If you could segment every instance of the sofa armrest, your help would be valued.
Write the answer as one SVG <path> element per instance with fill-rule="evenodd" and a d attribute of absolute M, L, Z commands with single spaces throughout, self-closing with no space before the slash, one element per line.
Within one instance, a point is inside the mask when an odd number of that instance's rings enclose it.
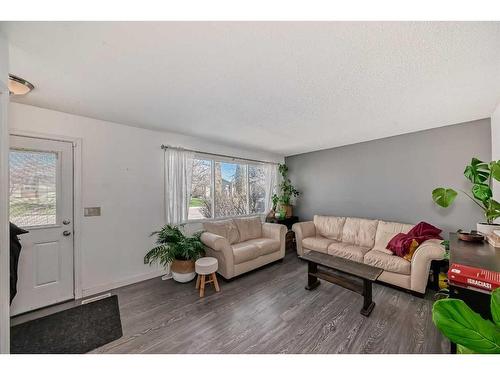
<path fill-rule="evenodd" d="M 206 255 L 212 257 L 216 258 L 218 261 L 218 271 L 221 275 L 227 279 L 233 278 L 234 274 L 234 256 L 232 247 L 229 242 L 226 238 L 209 232 L 203 232 L 200 239 L 205 246 Z"/>
<path fill-rule="evenodd" d="M 311 221 L 296 223 L 292 226 L 292 230 L 295 232 L 297 252 L 299 256 L 303 255 L 302 239 L 316 236 L 316 231 L 314 223 Z"/>
<path fill-rule="evenodd" d="M 208 232 L 203 232 L 201 235 L 201 240 L 204 245 L 213 249 L 214 250 L 219 251 L 223 251 L 224 248 L 229 246 L 230 248 L 230 245 L 228 241 L 225 237 Z"/>
<path fill-rule="evenodd" d="M 263 237 L 277 240 L 284 240 L 287 230 L 286 226 L 281 224 L 269 223 L 263 223 L 262 226 L 262 235 Z"/>
<path fill-rule="evenodd" d="M 426 288 L 429 275 L 430 266 L 432 260 L 440 260 L 444 259 L 445 253 L 445 249 L 443 245 L 441 245 L 442 240 L 432 239 L 424 242 L 418 247 L 411 261 L 411 289 L 420 293 L 425 293 Z"/>
<path fill-rule="evenodd" d="M 285 255 L 286 240 L 285 239 L 287 231 L 287 227 L 285 225 L 273 223 L 262 223 L 262 235 L 263 237 L 280 241 L 280 254 L 283 258 Z"/>

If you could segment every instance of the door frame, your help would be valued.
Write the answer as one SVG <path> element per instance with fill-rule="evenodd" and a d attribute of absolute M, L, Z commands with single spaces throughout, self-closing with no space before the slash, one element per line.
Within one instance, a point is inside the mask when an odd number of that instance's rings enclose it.
<path fill-rule="evenodd" d="M 79 299 L 83 297 L 82 284 L 82 257 L 81 234 L 82 214 L 83 210 L 82 205 L 82 193 L 81 189 L 82 179 L 82 138 L 77 138 L 58 135 L 26 131 L 14 128 L 9 130 L 9 135 L 49 140 L 55 141 L 68 142 L 72 144 L 73 156 L 73 230 L 74 234 L 73 239 L 73 263 L 74 283 L 73 287 L 74 291 L 74 299 Z"/>
<path fill-rule="evenodd" d="M 9 165 L 8 160 L 10 139 L 9 135 L 7 114 L 9 99 L 9 92 L 7 86 L 2 82 L 3 77 L 0 77 L 0 278 L 0 354 L 10 353 L 10 306 L 9 302 L 10 266 L 9 254 L 10 252 L 9 239 L 8 194 L 8 185 Z M 0 44 L 2 41 L 2 36 L 0 32 Z"/>

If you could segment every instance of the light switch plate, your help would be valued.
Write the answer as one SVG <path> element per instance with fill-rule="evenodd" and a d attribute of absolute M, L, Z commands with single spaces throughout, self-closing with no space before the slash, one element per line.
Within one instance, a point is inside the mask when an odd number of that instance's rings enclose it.
<path fill-rule="evenodd" d="M 84 210 L 84 216 L 88 217 L 89 216 L 101 216 L 101 207 L 85 207 Z"/>

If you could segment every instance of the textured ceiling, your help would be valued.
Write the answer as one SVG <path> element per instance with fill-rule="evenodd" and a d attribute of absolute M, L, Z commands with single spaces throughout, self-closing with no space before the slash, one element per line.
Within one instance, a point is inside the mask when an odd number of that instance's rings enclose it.
<path fill-rule="evenodd" d="M 7 34 L 10 44 L 11 72 L 34 82 L 36 90 L 18 102 L 140 127 L 173 131 L 249 148 L 261 149 L 288 155 L 353 143 L 488 117 L 500 100 L 500 22 L 139 22 L 67 22 L 63 23 L 5 22 L 0 26 Z"/>

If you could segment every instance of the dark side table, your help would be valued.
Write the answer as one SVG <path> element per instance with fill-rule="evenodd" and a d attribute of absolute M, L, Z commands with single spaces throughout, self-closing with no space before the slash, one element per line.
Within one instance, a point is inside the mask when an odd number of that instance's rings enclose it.
<path fill-rule="evenodd" d="M 450 233 L 450 262 L 450 266 L 455 263 L 497 272 L 500 272 L 500 248 L 495 248 L 486 241 L 480 243 L 463 241 L 459 239 L 456 233 Z M 491 292 L 485 291 L 478 289 L 465 287 L 455 284 L 449 280 L 450 298 L 455 298 L 463 300 L 469 307 L 479 314 L 485 319 L 492 319 L 490 307 Z M 451 346 L 452 353 L 456 350 L 455 344 Z"/>
<path fill-rule="evenodd" d="M 286 226 L 288 230 L 288 231 L 285 238 L 286 245 L 286 249 L 287 253 L 288 251 L 292 252 L 296 251 L 295 234 L 291 229 L 293 224 L 294 224 L 300 221 L 299 220 L 298 216 L 291 216 L 291 217 L 283 219 L 270 218 L 266 218 L 266 222 L 273 223 L 281 224 Z"/>
<path fill-rule="evenodd" d="M 497 272 L 500 272 L 500 248 L 495 248 L 486 241 L 480 243 L 468 242 L 459 240 L 456 233 L 450 233 L 450 265 L 455 263 Z M 481 315 L 484 319 L 492 319 L 490 308 L 490 299 L 491 293 L 477 289 L 467 288 L 449 281 L 450 293 L 450 297 L 461 299 L 475 311 Z"/>

